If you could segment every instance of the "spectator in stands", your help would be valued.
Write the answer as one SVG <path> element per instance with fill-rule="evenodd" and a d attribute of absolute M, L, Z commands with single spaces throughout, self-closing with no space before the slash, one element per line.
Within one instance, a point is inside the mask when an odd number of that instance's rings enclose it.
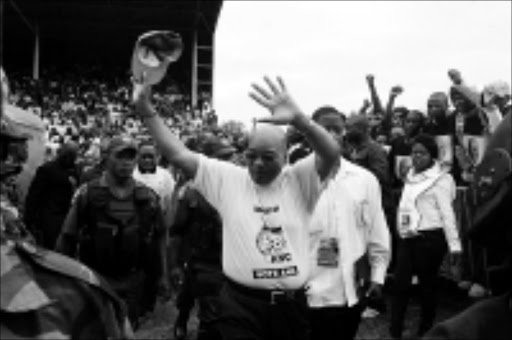
<path fill-rule="evenodd" d="M 65 144 L 57 151 L 57 155 L 55 159 L 42 165 L 38 168 L 34 177 L 29 187 L 25 204 L 25 222 L 28 228 L 33 232 L 37 242 L 46 248 L 50 249 L 54 249 L 57 238 L 60 234 L 63 222 L 70 207 L 73 194 L 77 186 L 76 162 L 78 147 L 76 143 L 70 142 Z"/>
<path fill-rule="evenodd" d="M 80 176 L 80 185 L 91 181 L 94 179 L 100 178 L 104 171 L 106 167 L 107 155 L 109 140 L 108 138 L 104 138 L 99 142 L 98 149 L 98 153 L 97 157 L 93 154 L 97 151 L 90 151 L 93 152 L 92 158 L 95 159 L 95 163 L 91 167 L 84 169 Z"/>
<path fill-rule="evenodd" d="M 149 102 L 149 88 L 142 85 L 145 79 L 136 79 L 133 96 L 137 112 L 142 116 L 153 137 L 173 165 L 183 170 L 189 178 L 193 178 L 194 186 L 221 215 L 223 223 L 223 268 L 227 282 L 221 294 L 221 314 L 214 326 L 222 338 L 283 339 L 308 339 L 307 305 L 304 287 L 308 274 L 308 237 L 307 224 L 321 192 L 322 183 L 331 172 L 339 156 L 338 146 L 325 130 L 307 118 L 287 92 L 284 83 L 278 78 L 279 86 L 265 78 L 271 92 L 257 85 L 252 85 L 257 94 L 251 93 L 253 99 L 272 112 L 273 116 L 261 121 L 275 124 L 292 125 L 305 135 L 316 154 L 284 169 L 286 144 L 284 132 L 278 127 L 266 124 L 257 126 L 250 139 L 246 156 L 248 163 L 247 169 L 228 163 L 207 158 L 190 151 L 165 125 Z"/>
<path fill-rule="evenodd" d="M 453 262 L 459 260 L 461 246 L 454 212 L 452 204 L 455 198 L 456 189 L 454 181 L 451 175 L 442 171 L 436 160 L 438 156 L 438 148 L 435 140 L 431 135 L 420 134 L 412 142 L 412 167 L 407 175 L 398 210 L 397 228 L 399 233 L 400 239 L 398 244 L 394 278 L 392 290 L 390 330 L 391 337 L 398 339 L 402 337 L 405 314 L 410 296 L 411 279 L 414 274 L 418 276 L 421 302 L 421 320 L 416 334 L 420 337 L 433 326 L 436 309 L 437 279 L 441 263 L 448 248 Z"/>

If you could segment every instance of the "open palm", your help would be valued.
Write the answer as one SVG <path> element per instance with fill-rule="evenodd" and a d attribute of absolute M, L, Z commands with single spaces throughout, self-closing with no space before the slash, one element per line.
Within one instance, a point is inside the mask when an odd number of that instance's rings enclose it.
<path fill-rule="evenodd" d="M 280 77 L 276 77 L 279 87 L 271 81 L 268 77 L 264 77 L 264 79 L 270 89 L 271 93 L 257 84 L 252 84 L 252 87 L 256 93 L 253 92 L 248 95 L 258 103 L 269 110 L 272 114 L 272 116 L 266 118 L 258 119 L 258 122 L 265 122 L 280 125 L 291 124 L 297 116 L 301 114 L 299 107 L 288 93 L 285 85 L 283 81 Z"/>

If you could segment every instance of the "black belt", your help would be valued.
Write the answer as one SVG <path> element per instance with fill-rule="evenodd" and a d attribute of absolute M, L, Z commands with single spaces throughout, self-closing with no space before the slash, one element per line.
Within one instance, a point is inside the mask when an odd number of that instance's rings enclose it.
<path fill-rule="evenodd" d="M 413 235 L 408 237 L 403 237 L 404 240 L 411 240 L 421 238 L 428 236 L 431 236 L 439 234 L 444 234 L 444 230 L 441 228 L 434 228 L 436 229 L 419 230 L 415 232 L 417 233 Z"/>
<path fill-rule="evenodd" d="M 242 295 L 250 297 L 272 305 L 288 301 L 293 301 L 297 299 L 305 297 L 305 289 L 302 288 L 294 290 L 280 289 L 261 289 L 248 287 L 235 282 L 229 279 L 226 279 L 228 286 L 234 291 Z"/>

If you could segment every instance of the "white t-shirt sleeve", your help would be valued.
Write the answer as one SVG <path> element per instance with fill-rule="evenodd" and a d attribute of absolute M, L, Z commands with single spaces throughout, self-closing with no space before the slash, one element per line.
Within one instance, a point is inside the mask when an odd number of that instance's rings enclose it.
<path fill-rule="evenodd" d="M 324 187 L 324 182 L 321 181 L 316 166 L 315 155 L 311 154 L 292 165 L 290 170 L 297 180 L 299 185 L 301 194 L 308 212 L 312 213 L 317 202 Z"/>
<path fill-rule="evenodd" d="M 238 175 L 240 173 L 240 169 L 235 165 L 231 163 L 210 158 L 203 155 L 199 155 L 199 163 L 196 175 L 192 182 L 192 186 L 200 192 L 209 203 L 219 211 L 221 211 L 221 203 L 223 202 L 223 198 L 229 197 L 229 193 L 232 188 L 236 188 Z"/>

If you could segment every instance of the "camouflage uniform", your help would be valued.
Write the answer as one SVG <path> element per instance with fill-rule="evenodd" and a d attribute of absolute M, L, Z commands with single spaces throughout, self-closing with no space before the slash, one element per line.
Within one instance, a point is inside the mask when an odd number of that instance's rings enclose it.
<path fill-rule="evenodd" d="M 124 305 L 114 294 L 105 281 L 85 266 L 65 256 L 37 247 L 19 219 L 17 210 L 2 193 L 0 203 L 1 242 L 0 247 L 1 258 L 0 281 L 1 285 L 0 302 L 0 338 L 23 339 L 31 338 L 40 339 L 92 339 L 126 339 L 133 338 L 133 333 L 127 319 Z"/>
<path fill-rule="evenodd" d="M 26 138 L 20 134 L 2 117 L 0 129 L 1 164 L 0 173 L 0 328 L 0 339 L 134 339 L 124 306 L 103 280 L 85 266 L 69 258 L 35 246 L 33 240 L 23 224 L 18 209 L 12 201 L 12 186 L 9 190 L 9 178 L 18 174 L 22 165 L 9 159 L 8 143 L 26 142 Z"/>

